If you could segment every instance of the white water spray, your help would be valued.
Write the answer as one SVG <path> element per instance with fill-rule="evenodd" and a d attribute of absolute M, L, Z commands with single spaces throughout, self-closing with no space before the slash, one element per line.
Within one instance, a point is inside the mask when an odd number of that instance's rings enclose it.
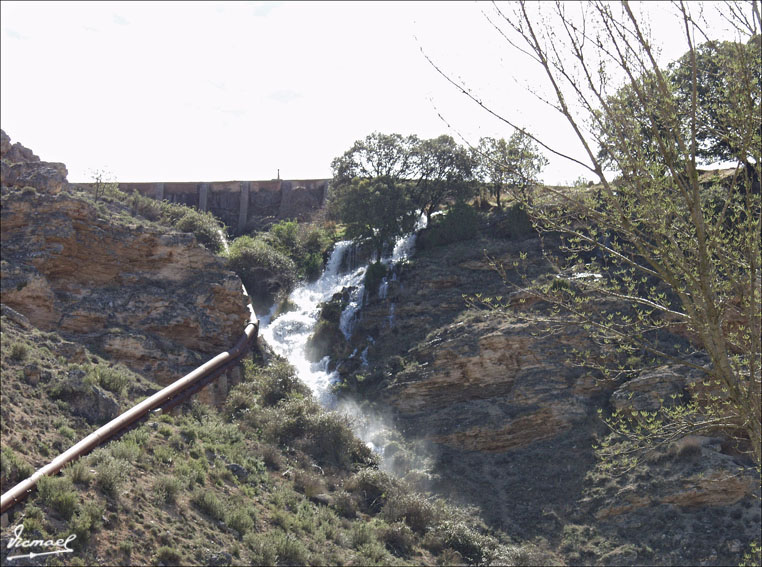
<path fill-rule="evenodd" d="M 272 320 L 275 305 L 267 316 L 261 317 L 259 333 L 276 353 L 286 358 L 295 368 L 298 376 L 311 390 L 323 406 L 345 411 L 356 425 L 355 432 L 361 439 L 379 453 L 384 452 L 377 439 L 379 427 L 368 427 L 368 423 L 382 423 L 376 416 L 364 415 L 362 420 L 358 419 L 357 411 L 348 411 L 344 408 L 336 408 L 336 399 L 332 391 L 332 385 L 338 381 L 338 372 L 328 372 L 329 356 L 315 363 L 308 361 L 305 344 L 313 332 L 319 316 L 320 304 L 329 300 L 345 288 L 353 288 L 348 304 L 341 316 L 340 327 L 346 338 L 350 338 L 356 326 L 358 312 L 363 302 L 365 266 L 342 273 L 341 266 L 345 255 L 352 252 L 353 246 L 349 240 L 337 243 L 322 275 L 317 281 L 300 286 L 290 294 L 289 299 L 297 308 Z M 415 236 L 415 232 L 404 237 L 400 237 L 395 244 L 392 255 L 380 260 L 388 266 L 393 265 L 410 257 L 414 250 Z M 416 227 L 417 231 L 426 226 L 424 215 Z M 367 348 L 362 352 L 363 360 L 367 360 Z"/>

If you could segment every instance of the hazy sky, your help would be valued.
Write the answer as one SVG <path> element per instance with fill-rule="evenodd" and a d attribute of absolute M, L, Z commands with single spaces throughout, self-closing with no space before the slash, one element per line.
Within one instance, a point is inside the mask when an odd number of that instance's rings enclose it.
<path fill-rule="evenodd" d="M 445 133 L 464 136 L 475 143 L 483 135 L 509 137 L 511 131 L 476 107 L 439 76 L 420 53 L 421 47 L 451 73 L 466 78 L 472 87 L 512 118 L 579 156 L 565 125 L 512 78 L 517 74 L 530 83 L 540 80 L 523 60 L 511 55 L 482 14 L 490 5 L 470 2 L 341 2 L 127 3 L 1 2 L 0 125 L 12 139 L 32 148 L 43 160 L 65 162 L 71 181 L 88 181 L 93 169 L 105 169 L 121 181 L 270 179 L 279 172 L 286 179 L 330 177 L 330 160 L 373 131 L 431 137 Z M 583 173 L 579 168 L 552 156 L 543 178 L 550 183 L 569 181 Z M 665 3 L 649 6 L 657 33 Z M 667 45 L 665 53 L 673 59 L 685 50 L 683 45 Z"/>

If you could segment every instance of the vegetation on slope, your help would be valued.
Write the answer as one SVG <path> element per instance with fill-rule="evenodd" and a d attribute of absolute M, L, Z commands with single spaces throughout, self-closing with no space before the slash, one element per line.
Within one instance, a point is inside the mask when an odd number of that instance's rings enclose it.
<path fill-rule="evenodd" d="M 299 565 L 316 564 L 373 564 L 510 563 L 551 560 L 530 547 L 518 547 L 490 533 L 474 516 L 418 492 L 378 469 L 378 458 L 350 432 L 346 418 L 320 408 L 283 360 L 265 366 L 247 361 L 243 381 L 231 391 L 226 405 L 220 410 L 191 402 L 171 414 L 152 416 L 149 420 L 66 468 L 61 475 L 41 481 L 38 491 L 14 509 L 10 525 L 23 524 L 25 537 L 49 539 L 76 534 L 73 555 L 56 558 L 62 564 L 92 564 L 102 561 L 135 564 Z M 46 373 L 65 375 L 66 362 L 45 352 L 55 335 L 34 333 L 26 339 L 13 322 L 3 317 L 3 434 L 10 440 L 3 453 L 3 488 L 9 486 L 54 455 L 40 453 L 41 444 L 29 441 L 49 435 L 62 437 L 56 452 L 86 433 L 87 425 L 67 417 L 49 416 L 62 421 L 53 434 L 46 419 L 21 423 L 20 410 L 46 415 L 46 406 L 64 416 L 49 388 L 35 389 L 22 378 L 26 357 L 42 357 Z"/>

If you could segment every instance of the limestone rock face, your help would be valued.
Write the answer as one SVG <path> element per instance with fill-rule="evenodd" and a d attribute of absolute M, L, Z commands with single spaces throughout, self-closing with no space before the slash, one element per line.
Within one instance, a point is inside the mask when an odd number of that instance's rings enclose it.
<path fill-rule="evenodd" d="M 356 387 L 408 437 L 424 445 L 433 465 L 431 487 L 465 504 L 478 506 L 486 520 L 516 537 L 543 537 L 560 543 L 557 549 L 569 564 L 731 564 L 741 560 L 738 551 L 759 535 L 759 489 L 743 455 L 726 448 L 734 443 L 718 438 L 687 438 L 655 454 L 626 474 L 616 476 L 604 470 L 593 449 L 609 432 L 597 410 L 653 411 L 663 403 L 692 397 L 700 377 L 672 365 L 651 369 L 615 382 L 603 380 L 577 365 L 568 350 L 592 348 L 582 329 L 545 322 L 543 304 L 522 289 L 522 278 L 512 269 L 505 274 L 519 289 L 508 287 L 490 266 L 487 255 L 508 266 L 525 254 L 520 267 L 529 277 L 557 277 L 544 268 L 538 239 L 512 240 L 486 239 L 418 250 L 409 265 L 400 268 L 394 285 L 389 285 L 386 298 L 369 292 L 346 353 L 367 352 L 367 363 L 356 354 L 339 360 L 338 371 L 350 385 L 354 372 L 365 377 Z M 500 297 L 507 310 L 498 312 L 468 301 L 478 293 L 485 297 Z M 575 530 L 585 533 L 584 541 L 600 541 L 589 555 L 576 555 Z"/>
<path fill-rule="evenodd" d="M 3 258 L 0 282 L 3 303 L 26 317 L 30 323 L 44 330 L 56 330 L 86 344 L 95 351 L 163 384 L 174 380 L 235 343 L 245 326 L 249 316 L 239 278 L 224 268 L 222 260 L 198 244 L 192 235 L 132 224 L 116 212 L 97 207 L 70 191 L 50 191 L 51 186 L 42 178 L 34 187 L 36 192 L 14 189 L 14 177 L 7 184 L 3 168 L 1 230 Z M 43 162 L 26 162 L 24 167 L 49 166 Z M 38 180 L 32 175 L 23 182 L 25 186 Z"/>

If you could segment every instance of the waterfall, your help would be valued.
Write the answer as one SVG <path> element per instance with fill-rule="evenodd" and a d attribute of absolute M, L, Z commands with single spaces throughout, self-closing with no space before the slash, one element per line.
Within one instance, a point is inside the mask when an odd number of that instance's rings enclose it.
<path fill-rule="evenodd" d="M 268 316 L 261 317 L 259 333 L 276 353 L 286 358 L 295 368 L 298 376 L 312 391 L 321 404 L 335 409 L 336 400 L 331 387 L 338 379 L 338 372 L 328 372 L 329 356 L 315 363 L 308 361 L 305 348 L 307 341 L 313 332 L 319 316 L 320 304 L 329 300 L 337 293 L 348 287 L 354 287 L 347 306 L 341 314 L 340 327 L 347 340 L 351 337 L 356 325 L 358 313 L 361 307 L 364 294 L 364 278 L 367 266 L 351 269 L 352 263 L 346 261 L 346 256 L 354 254 L 352 241 L 341 241 L 336 244 L 321 276 L 317 281 L 301 285 L 290 294 L 289 299 L 297 308 L 272 320 L 273 308 Z M 397 239 L 391 255 L 381 259 L 384 264 L 391 266 L 410 257 L 414 250 L 415 236 L 415 232 Z M 375 450 L 383 452 L 376 439 L 378 431 L 369 431 L 366 423 L 379 421 L 374 417 L 365 415 L 366 426 L 357 428 L 354 432 Z M 425 228 L 425 215 L 415 228 Z M 361 354 L 367 365 L 367 347 Z M 356 417 L 356 412 L 340 408 Z M 341 271 L 342 266 L 350 265 L 348 270 Z"/>

